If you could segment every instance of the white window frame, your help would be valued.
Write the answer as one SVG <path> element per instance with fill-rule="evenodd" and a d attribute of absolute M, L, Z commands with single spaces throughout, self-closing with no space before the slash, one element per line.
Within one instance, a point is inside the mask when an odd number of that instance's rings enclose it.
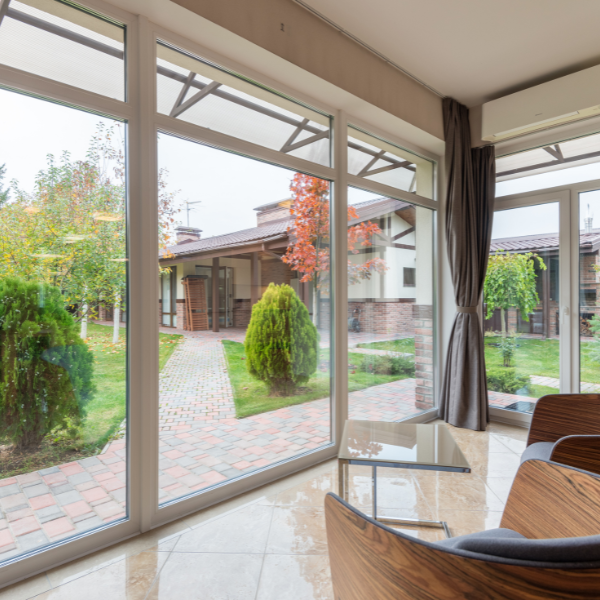
<path fill-rule="evenodd" d="M 0 566 L 0 588 L 125 539 L 336 456 L 341 431 L 348 414 L 347 369 L 348 334 L 347 329 L 347 268 L 336 268 L 347 263 L 347 186 L 352 185 L 371 192 L 388 196 L 433 209 L 436 216 L 441 206 L 434 200 L 347 174 L 347 116 L 345 112 L 312 99 L 299 90 L 292 89 L 150 22 L 145 16 L 135 16 L 101 0 L 80 0 L 80 4 L 123 23 L 127 28 L 126 68 L 127 102 L 122 102 L 0 64 L 0 86 L 10 88 L 127 121 L 129 288 L 129 305 L 137 308 L 128 312 L 128 331 L 129 379 L 127 491 L 128 518 L 11 559 Z M 157 186 L 158 174 L 157 131 L 162 131 L 324 178 L 332 182 L 332 301 L 334 329 L 331 408 L 332 420 L 332 443 L 300 456 L 254 472 L 206 491 L 159 508 L 158 497 L 159 396 L 157 295 L 158 217 Z M 275 151 L 189 123 L 156 113 L 156 45 L 158 38 L 214 62 L 306 103 L 333 116 L 333 167 L 323 166 Z M 434 190 L 439 194 L 436 166 L 441 158 L 352 117 L 351 122 L 376 136 L 434 161 Z M 434 233 L 434 318 L 437 322 L 438 263 L 441 259 L 438 227 Z M 434 334 L 436 351 L 434 360 L 435 398 L 438 398 L 440 351 Z M 424 421 L 437 417 L 436 408 L 409 420 Z M 8 0 L 1 0 L 0 14 Z"/>
<path fill-rule="evenodd" d="M 559 202 L 559 290 L 560 332 L 560 393 L 579 393 L 580 385 L 579 289 L 579 193 L 600 190 L 600 179 L 505 196 L 496 199 L 493 211 L 499 211 L 554 202 Z M 490 416 L 497 420 L 527 426 L 531 423 L 531 415 L 498 408 L 490 407 Z M 568 330 L 567 336 L 561 334 Z"/>

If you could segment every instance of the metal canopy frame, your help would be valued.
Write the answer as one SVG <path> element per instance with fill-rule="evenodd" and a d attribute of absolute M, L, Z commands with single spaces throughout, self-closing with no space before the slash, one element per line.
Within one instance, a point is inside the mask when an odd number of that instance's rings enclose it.
<path fill-rule="evenodd" d="M 156 73 L 182 83 L 182 87 L 170 113 L 170 117 L 177 118 L 193 106 L 211 94 L 295 127 L 296 129 L 279 151 L 283 153 L 288 153 L 326 138 L 330 138 L 330 131 L 320 129 L 311 124 L 307 118 L 298 120 L 232 94 L 220 89 L 221 83 L 213 81 L 207 84 L 195 79 L 196 73 L 190 71 L 186 76 L 158 64 Z M 33 16 L 13 8 L 9 8 L 9 4 L 5 2 L 0 18 L 0 25 L 4 16 L 10 18 L 96 50 L 124 61 L 124 51 L 118 49 L 55 24 Z M 355 142 L 349 141 L 347 146 L 364 154 L 369 160 L 356 176 L 366 178 L 388 171 L 403 168 L 416 174 L 416 165 L 409 161 L 397 159 L 387 154 L 385 150 L 376 151 Z M 315 134 L 296 143 L 295 139 L 304 131 Z M 199 91 L 187 100 L 185 98 L 191 87 Z M 387 165 L 372 170 L 378 160 L 386 161 Z M 414 177 L 408 191 L 413 191 Z"/>

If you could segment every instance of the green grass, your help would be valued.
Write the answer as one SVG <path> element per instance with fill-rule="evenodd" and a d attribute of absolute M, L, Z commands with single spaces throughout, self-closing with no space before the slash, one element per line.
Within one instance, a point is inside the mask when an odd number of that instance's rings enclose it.
<path fill-rule="evenodd" d="M 367 343 L 360 343 L 356 346 L 360 348 L 382 350 L 415 354 L 415 345 L 414 338 L 406 338 L 402 339 Z"/>
<path fill-rule="evenodd" d="M 228 366 L 228 373 L 233 387 L 236 416 L 240 418 L 310 401 L 329 397 L 331 378 L 329 370 L 329 349 L 321 349 L 320 365 L 317 371 L 304 386 L 300 388 L 299 393 L 293 396 L 283 397 L 270 396 L 266 384 L 251 377 L 247 370 L 243 343 L 223 339 L 223 344 Z M 350 368 L 348 378 L 349 391 L 355 391 L 405 378 L 405 376 L 380 375 L 365 373 Z M 351 365 L 358 365 L 364 355 L 353 353 L 349 353 L 349 361 Z"/>
<path fill-rule="evenodd" d="M 93 399 L 86 407 L 87 415 L 82 428 L 82 440 L 87 445 L 99 446 L 103 444 L 114 434 L 125 417 L 126 411 L 126 353 L 125 330 L 120 330 L 120 341 L 116 344 L 112 344 L 113 327 L 104 325 L 88 324 L 88 345 L 94 354 L 95 362 L 94 379 L 97 387 L 97 391 Z M 161 370 L 184 336 L 159 333 L 159 366 Z"/>
<path fill-rule="evenodd" d="M 518 373 L 529 376 L 533 375 L 559 378 L 559 340 L 553 339 L 530 339 L 518 338 L 518 346 L 516 350 L 512 362 Z M 581 381 L 589 383 L 600 383 L 600 364 L 589 357 L 591 342 L 581 342 Z M 491 346 L 500 340 L 500 336 L 485 336 L 485 355 L 487 367 L 503 367 L 503 360 L 499 348 Z"/>

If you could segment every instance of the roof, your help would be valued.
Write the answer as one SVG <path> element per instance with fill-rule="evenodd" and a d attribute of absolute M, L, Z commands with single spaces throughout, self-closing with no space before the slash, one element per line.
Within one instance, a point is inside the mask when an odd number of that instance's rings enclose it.
<path fill-rule="evenodd" d="M 547 233 L 549 234 L 534 235 L 515 237 L 493 239 L 490 248 L 490 252 L 497 252 L 502 250 L 510 252 L 520 252 L 558 250 L 559 246 L 559 233 Z M 580 232 L 580 248 L 591 252 L 600 249 L 600 229 L 594 229 L 589 233 Z"/>
<path fill-rule="evenodd" d="M 292 222 L 291 216 L 290 219 L 275 221 L 271 224 L 267 224 L 235 232 L 215 236 L 195 241 L 189 241 L 172 246 L 165 251 L 161 251 L 160 255 L 171 254 L 169 260 L 173 260 L 173 255 L 176 257 L 226 249 L 261 242 L 267 242 L 287 237 L 287 231 Z M 351 222 L 358 222 L 391 212 L 412 208 L 412 204 L 389 198 L 378 198 L 352 205 L 357 211 L 359 218 Z M 269 206 L 274 203 L 270 203 L 262 206 Z"/>

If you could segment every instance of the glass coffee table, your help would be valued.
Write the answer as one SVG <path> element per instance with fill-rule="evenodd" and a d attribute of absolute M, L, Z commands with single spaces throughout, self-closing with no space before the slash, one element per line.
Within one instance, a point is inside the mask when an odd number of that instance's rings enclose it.
<path fill-rule="evenodd" d="M 445 425 L 441 424 L 413 424 L 409 423 L 348 420 L 345 425 L 338 455 L 339 479 L 339 495 L 348 503 L 349 491 L 349 465 L 372 466 L 372 493 L 373 511 L 372 518 L 386 524 L 395 526 L 402 525 L 422 526 L 442 528 L 449 539 L 451 535 L 446 522 L 415 519 L 386 517 L 377 515 L 377 467 L 429 470 L 468 473 L 472 472 L 470 466 L 463 454 Z"/>

